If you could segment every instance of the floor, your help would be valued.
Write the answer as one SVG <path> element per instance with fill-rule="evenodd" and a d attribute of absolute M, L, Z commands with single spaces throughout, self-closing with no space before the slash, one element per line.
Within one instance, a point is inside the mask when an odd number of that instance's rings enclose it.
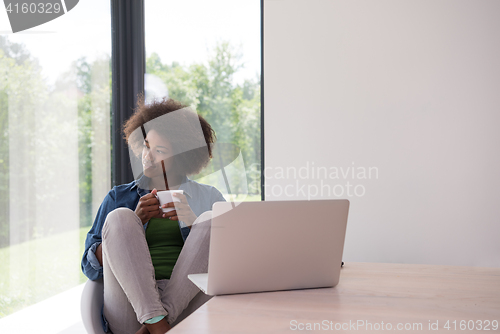
<path fill-rule="evenodd" d="M 80 299 L 84 284 L 76 287 L 38 303 L 5 317 L 0 319 L 0 333 L 5 334 L 19 334 L 29 333 L 46 334 L 86 334 L 81 318 L 80 311 Z"/>

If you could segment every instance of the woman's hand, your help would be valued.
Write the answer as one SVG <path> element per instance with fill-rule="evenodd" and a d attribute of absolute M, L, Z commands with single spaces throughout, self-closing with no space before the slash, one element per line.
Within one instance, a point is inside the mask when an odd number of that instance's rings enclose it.
<path fill-rule="evenodd" d="M 150 219 L 155 217 L 160 219 L 162 216 L 162 212 L 159 207 L 159 202 L 156 197 L 157 190 L 153 189 L 150 193 L 145 195 L 140 198 L 135 211 L 136 215 L 141 219 L 143 225 L 147 223 Z"/>
<path fill-rule="evenodd" d="M 162 214 L 164 218 L 168 218 L 172 220 L 180 220 L 190 227 L 196 219 L 197 217 L 190 207 L 184 194 L 177 193 L 173 193 L 172 195 L 179 198 L 181 202 L 172 202 L 162 205 L 162 208 L 174 207 L 175 210 Z"/>

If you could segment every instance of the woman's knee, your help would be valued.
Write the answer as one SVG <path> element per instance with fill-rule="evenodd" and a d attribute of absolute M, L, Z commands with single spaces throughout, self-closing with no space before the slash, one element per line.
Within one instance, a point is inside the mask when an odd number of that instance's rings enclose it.
<path fill-rule="evenodd" d="M 135 212 L 128 208 L 122 208 L 118 208 L 112 211 L 107 215 L 106 220 L 103 226 L 103 238 L 109 233 L 117 230 L 121 232 L 125 232 L 130 229 L 135 229 L 139 226 L 140 228 L 142 224 L 139 219 Z"/>
<path fill-rule="evenodd" d="M 208 219 L 200 222 L 192 226 L 189 234 L 188 239 L 192 236 L 196 236 L 191 239 L 198 239 L 197 243 L 202 241 L 200 240 L 205 240 L 208 242 L 210 241 L 211 227 L 211 218 Z"/>

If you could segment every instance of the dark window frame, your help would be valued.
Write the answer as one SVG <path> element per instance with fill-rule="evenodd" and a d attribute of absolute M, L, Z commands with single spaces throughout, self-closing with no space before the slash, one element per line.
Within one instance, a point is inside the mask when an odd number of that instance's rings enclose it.
<path fill-rule="evenodd" d="M 145 51 L 144 0 L 111 0 L 112 48 L 112 157 L 112 186 L 132 182 L 134 178 L 130 164 L 128 147 L 123 138 L 121 126 L 133 113 L 139 94 L 144 93 Z"/>

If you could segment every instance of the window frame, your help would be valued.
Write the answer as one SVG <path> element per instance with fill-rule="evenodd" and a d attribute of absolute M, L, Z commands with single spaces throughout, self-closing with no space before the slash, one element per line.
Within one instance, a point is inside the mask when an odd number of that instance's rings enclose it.
<path fill-rule="evenodd" d="M 130 162 L 128 147 L 122 135 L 121 126 L 133 113 L 139 96 L 144 90 L 145 54 L 144 0 L 111 0 L 112 49 L 112 124 L 111 135 L 112 149 L 111 156 L 112 186 L 128 183 L 134 180 Z"/>

